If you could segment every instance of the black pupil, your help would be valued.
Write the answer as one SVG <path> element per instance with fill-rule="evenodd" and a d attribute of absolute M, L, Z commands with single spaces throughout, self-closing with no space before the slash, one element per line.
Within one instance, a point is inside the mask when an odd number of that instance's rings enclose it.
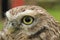
<path fill-rule="evenodd" d="M 26 17 L 25 20 L 26 22 L 30 22 L 31 18 L 30 20 L 30 17 Z"/>

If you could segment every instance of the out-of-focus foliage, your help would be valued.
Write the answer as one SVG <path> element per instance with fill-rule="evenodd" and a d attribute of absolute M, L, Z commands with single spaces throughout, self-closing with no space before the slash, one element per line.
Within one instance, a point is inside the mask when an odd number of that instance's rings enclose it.
<path fill-rule="evenodd" d="M 46 8 L 51 8 L 49 7 L 53 8 L 55 5 L 60 4 L 60 0 L 25 0 L 25 4 L 30 5 L 37 5 L 42 6 Z"/>
<path fill-rule="evenodd" d="M 2 21 L 0 19 L 0 31 L 2 29 L 3 25 Z"/>

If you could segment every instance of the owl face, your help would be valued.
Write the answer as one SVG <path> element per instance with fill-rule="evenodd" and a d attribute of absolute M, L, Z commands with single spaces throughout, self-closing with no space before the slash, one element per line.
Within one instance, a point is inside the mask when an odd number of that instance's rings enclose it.
<path fill-rule="evenodd" d="M 48 14 L 48 12 L 44 9 L 38 6 L 31 6 L 25 5 L 27 6 L 21 6 L 11 9 L 10 10 L 6 12 L 6 16 L 7 18 L 4 28 L 0 33 L 0 40 L 4 40 L 2 39 L 7 40 L 56 40 L 54 39 L 59 40 L 60 40 L 60 27 L 56 22 L 52 16 Z"/>
<path fill-rule="evenodd" d="M 34 30 L 31 29 L 34 28 L 37 24 L 39 22 L 40 18 L 39 19 L 40 14 L 34 10 L 25 10 L 24 12 L 20 12 L 16 15 L 13 15 L 13 17 L 10 13 L 6 13 L 6 14 L 8 18 L 8 23 L 6 27 L 8 29 L 6 30 L 10 32 L 8 33 L 13 32 L 17 30 L 23 30 L 24 32 L 25 33 L 29 35 L 34 34 L 33 30 L 34 32 Z M 9 26 L 8 27 L 8 25 L 9 25 Z M 31 30 L 32 30 L 32 31 L 31 32 Z"/>
<path fill-rule="evenodd" d="M 6 12 L 6 16 L 8 20 L 6 26 L 4 30 L 7 34 L 14 34 L 14 33 L 17 33 L 18 34 L 18 33 L 23 33 L 28 35 L 32 35 L 35 34 L 39 32 L 41 33 L 42 30 L 47 30 L 45 28 L 49 27 L 49 25 L 47 23 L 48 20 L 47 19 L 51 17 L 48 17 L 48 15 L 47 12 L 45 10 L 39 7 L 37 8 L 36 6 L 29 7 L 29 6 L 24 6 L 24 7 L 22 6 L 22 7 L 17 7 L 17 8 L 10 9 L 9 11 Z M 22 9 L 24 9 L 22 10 Z M 17 33 L 17 32 L 19 32 Z M 46 21 L 47 20 L 47 21 Z"/>

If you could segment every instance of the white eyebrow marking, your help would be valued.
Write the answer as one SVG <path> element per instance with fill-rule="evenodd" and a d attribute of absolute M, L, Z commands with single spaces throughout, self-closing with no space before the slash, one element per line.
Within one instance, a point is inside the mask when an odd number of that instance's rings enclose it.
<path fill-rule="evenodd" d="M 31 10 L 27 10 L 25 11 L 20 13 L 19 12 L 17 16 L 19 15 L 28 14 L 29 14 L 35 11 Z"/>
<path fill-rule="evenodd" d="M 30 10 L 26 10 L 26 11 L 18 13 L 15 17 L 15 18 L 24 16 L 25 15 L 33 15 L 33 13 L 36 14 L 34 12 L 36 11 Z"/>
<path fill-rule="evenodd" d="M 9 20 L 11 20 L 22 17 L 25 15 L 33 15 L 33 12 L 35 16 L 36 12 L 33 10 L 25 10 L 27 11 L 17 13 L 16 15 L 12 15 L 9 10 L 8 12 L 7 10 L 6 15 Z"/>

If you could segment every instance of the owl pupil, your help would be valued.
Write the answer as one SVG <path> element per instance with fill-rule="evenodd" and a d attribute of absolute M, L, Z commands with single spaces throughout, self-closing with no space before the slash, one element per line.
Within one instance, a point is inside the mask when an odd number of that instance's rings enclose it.
<path fill-rule="evenodd" d="M 30 18 L 28 17 L 26 17 L 25 21 L 28 22 L 30 22 Z"/>

